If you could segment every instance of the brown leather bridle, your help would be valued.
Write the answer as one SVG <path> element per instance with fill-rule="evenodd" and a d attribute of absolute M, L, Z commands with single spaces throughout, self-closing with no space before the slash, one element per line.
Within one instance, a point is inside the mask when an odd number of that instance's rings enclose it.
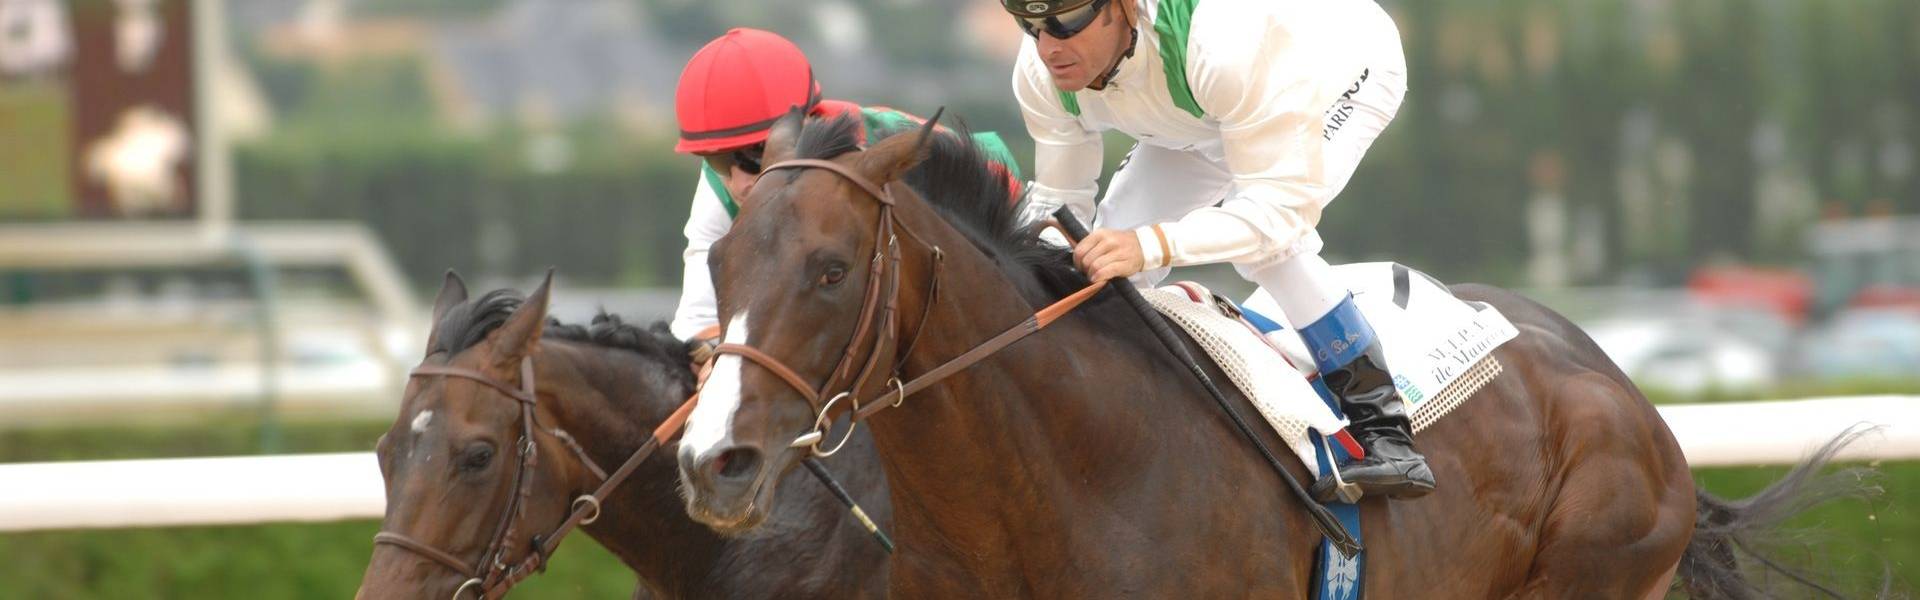
<path fill-rule="evenodd" d="M 838 401 L 849 400 L 853 425 L 887 408 L 900 406 L 908 396 L 968 367 L 1044 327 L 1098 293 L 1105 285 L 1095 282 L 1034 314 L 1028 319 L 911 381 L 902 383 L 899 372 L 925 326 L 938 297 L 939 271 L 945 255 L 938 245 L 929 244 L 897 220 L 891 184 L 878 186 L 843 164 L 821 159 L 792 159 L 764 167 L 761 177 L 776 170 L 820 168 L 837 174 L 880 203 L 873 255 L 860 316 L 843 356 L 826 381 L 816 388 L 808 385 L 806 379 L 774 357 L 743 343 L 722 343 L 713 354 L 735 354 L 771 372 L 806 399 L 817 415 L 813 427 L 789 444 L 794 448 L 807 447 L 817 456 L 829 456 L 840 449 L 852 435 L 852 424 L 844 437 L 829 450 L 820 449 Z M 905 346 L 893 349 L 895 358 L 887 385 L 873 401 L 862 402 L 858 394 L 879 369 L 884 352 L 899 336 L 896 325 L 901 265 L 898 230 L 928 247 L 932 265 L 920 323 Z M 862 344 L 871 347 L 864 365 L 854 374 L 858 349 Z M 870 345 L 861 342 L 870 335 L 874 338 Z"/>
<path fill-rule="evenodd" d="M 858 393 L 878 372 L 883 358 L 889 351 L 902 358 L 910 352 L 915 340 L 909 340 L 904 347 L 898 346 L 897 314 L 902 266 L 898 231 L 919 240 L 893 213 L 895 205 L 891 184 L 876 185 L 847 166 L 832 161 L 816 159 L 793 159 L 766 166 L 760 177 L 781 169 L 821 169 L 835 173 L 881 203 L 875 231 L 875 247 L 870 262 L 861 311 L 840 360 L 820 386 L 812 387 L 796 372 L 768 354 L 742 343 L 722 343 L 715 350 L 715 355 L 734 354 L 766 368 L 802 395 L 816 413 L 816 422 L 806 435 L 795 441 L 794 447 L 809 447 L 816 456 L 825 457 L 837 452 L 852 435 L 854 427 L 850 425 L 845 436 L 830 449 L 822 450 L 821 445 L 835 405 L 843 400 L 851 401 L 856 412 L 860 407 Z M 940 266 L 945 255 L 938 246 L 929 245 L 932 268 L 921 323 L 922 327 L 937 298 Z M 888 380 L 897 384 L 900 361 L 896 361 Z M 869 348 L 864 365 L 857 359 L 862 345 Z"/>
<path fill-rule="evenodd" d="M 468 577 L 451 597 L 457 600 L 470 588 L 475 588 L 480 598 L 501 598 L 515 585 L 543 569 L 562 539 L 575 528 L 595 522 L 600 515 L 602 502 L 643 461 L 684 423 L 698 397 L 690 398 L 655 429 L 654 434 L 611 475 L 599 467 L 573 437 L 560 428 L 542 429 L 537 426 L 537 393 L 531 356 L 521 359 L 521 386 L 517 389 L 476 370 L 440 365 L 419 365 L 409 374 L 410 378 L 445 376 L 467 379 L 491 387 L 520 403 L 520 436 L 516 443 L 521 460 L 515 474 L 514 488 L 490 542 L 475 564 L 398 532 L 382 531 L 374 535 L 374 543 L 393 545 L 432 560 Z M 518 526 L 524 503 L 531 494 L 532 472 L 538 463 L 534 432 L 545 431 L 568 447 L 602 483 L 594 492 L 575 497 L 568 516 L 550 535 L 534 537 L 527 557 L 508 565 L 508 546 Z"/>

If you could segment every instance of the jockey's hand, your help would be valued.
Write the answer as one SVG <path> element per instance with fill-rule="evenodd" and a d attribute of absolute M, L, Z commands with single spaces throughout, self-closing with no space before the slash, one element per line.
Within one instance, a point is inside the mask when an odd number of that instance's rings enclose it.
<path fill-rule="evenodd" d="M 690 356 L 692 364 L 696 370 L 709 361 L 713 357 L 715 350 L 719 344 L 719 340 L 716 338 L 697 340 L 690 350 Z"/>
<path fill-rule="evenodd" d="M 1074 247 L 1075 264 L 1095 282 L 1102 282 L 1110 279 L 1128 277 L 1144 270 L 1145 265 L 1137 234 L 1131 230 L 1100 229 L 1092 232 Z"/>
<path fill-rule="evenodd" d="M 703 368 L 714 356 L 717 346 L 721 343 L 719 325 L 713 325 L 696 334 L 690 345 L 691 366 L 694 372 L 701 373 Z"/>

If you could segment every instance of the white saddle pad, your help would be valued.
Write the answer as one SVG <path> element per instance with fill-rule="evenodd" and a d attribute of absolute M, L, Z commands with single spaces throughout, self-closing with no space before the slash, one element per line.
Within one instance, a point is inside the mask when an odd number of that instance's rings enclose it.
<path fill-rule="evenodd" d="M 1434 279 L 1397 263 L 1360 263 L 1334 268 L 1355 296 L 1356 304 L 1378 333 L 1398 389 L 1406 403 L 1416 432 L 1430 426 L 1499 374 L 1501 368 L 1491 351 L 1517 335 L 1517 329 L 1493 306 L 1459 300 Z M 1309 380 L 1316 370 L 1304 343 L 1290 326 L 1267 334 L 1264 340 L 1244 323 L 1221 312 L 1204 289 L 1192 283 L 1141 291 L 1154 306 L 1191 336 L 1209 354 L 1293 451 L 1319 476 L 1309 431 L 1325 437 L 1347 425 L 1319 397 Z M 1257 291 L 1242 305 L 1284 325 L 1283 313 L 1263 290 Z M 1191 290 L 1204 300 L 1195 302 Z"/>

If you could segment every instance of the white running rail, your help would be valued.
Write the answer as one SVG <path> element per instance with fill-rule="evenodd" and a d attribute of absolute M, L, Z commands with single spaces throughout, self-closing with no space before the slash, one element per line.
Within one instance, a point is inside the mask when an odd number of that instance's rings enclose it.
<path fill-rule="evenodd" d="M 380 518 L 383 513 L 385 491 L 372 453 L 347 453 L 248 457 L 13 464 L 0 465 L 0 531 L 238 524 Z M 1920 460 L 1920 396 L 1867 396 L 1786 401 L 1662 406 L 1662 412 L 1694 466 L 1792 464 L 1843 430 L 1863 422 L 1885 428 L 1864 438 L 1841 455 L 1846 460 Z"/>

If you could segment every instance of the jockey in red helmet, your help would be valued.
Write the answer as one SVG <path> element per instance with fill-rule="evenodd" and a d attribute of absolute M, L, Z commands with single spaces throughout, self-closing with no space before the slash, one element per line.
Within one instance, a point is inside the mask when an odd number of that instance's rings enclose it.
<path fill-rule="evenodd" d="M 670 329 L 681 339 L 710 338 L 717 327 L 716 304 L 707 262 L 709 247 L 728 231 L 761 167 L 762 152 L 772 124 L 797 105 L 816 117 L 833 117 L 851 113 L 860 115 L 869 143 L 877 130 L 895 130 L 923 120 L 896 110 L 824 98 L 809 61 L 796 45 L 775 33 L 749 28 L 735 28 L 699 49 L 688 62 L 680 78 L 675 98 L 680 135 L 674 151 L 704 158 L 690 216 L 683 232 L 689 241 L 685 251 L 682 296 Z M 1018 179 L 1010 153 L 997 135 L 987 132 L 974 135 L 978 145 Z"/>

